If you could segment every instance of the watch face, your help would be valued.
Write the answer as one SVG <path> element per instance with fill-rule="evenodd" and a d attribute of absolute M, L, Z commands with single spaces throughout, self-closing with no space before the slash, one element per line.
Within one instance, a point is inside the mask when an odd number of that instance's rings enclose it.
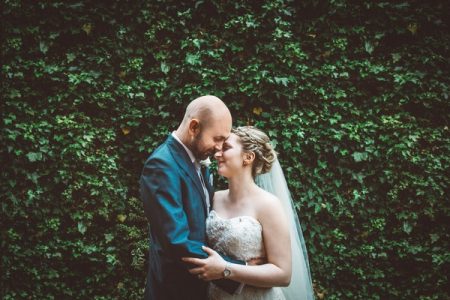
<path fill-rule="evenodd" d="M 224 277 L 228 277 L 231 273 L 232 272 L 228 269 L 225 269 L 223 272 Z"/>

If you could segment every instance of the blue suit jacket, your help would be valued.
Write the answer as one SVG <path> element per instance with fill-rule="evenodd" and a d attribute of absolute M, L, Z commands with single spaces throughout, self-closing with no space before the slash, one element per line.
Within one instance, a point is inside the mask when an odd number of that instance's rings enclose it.
<path fill-rule="evenodd" d="M 146 216 L 150 224 L 150 239 L 149 266 L 145 294 L 145 299 L 165 300 L 192 299 L 198 300 L 206 299 L 206 283 L 187 272 L 192 266 L 181 261 L 181 256 L 206 258 L 207 254 L 200 248 L 206 244 L 206 220 L 208 213 L 205 201 L 205 197 L 201 183 L 194 166 L 183 146 L 170 135 L 165 142 L 152 153 L 145 163 L 140 180 L 140 190 Z M 238 287 L 238 283 L 228 280 L 218 280 L 217 284 L 231 293 Z M 205 180 L 210 196 L 213 200 L 213 190 L 209 180 Z M 209 179 L 209 170 L 205 171 L 204 178 Z"/>

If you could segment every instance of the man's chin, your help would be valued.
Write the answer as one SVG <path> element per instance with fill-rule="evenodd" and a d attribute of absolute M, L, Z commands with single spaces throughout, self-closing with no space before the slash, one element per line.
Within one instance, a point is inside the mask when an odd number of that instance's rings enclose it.
<path fill-rule="evenodd" d="M 205 160 L 214 156 L 215 152 L 216 151 L 208 151 L 210 152 L 202 153 L 200 159 L 201 160 Z"/>

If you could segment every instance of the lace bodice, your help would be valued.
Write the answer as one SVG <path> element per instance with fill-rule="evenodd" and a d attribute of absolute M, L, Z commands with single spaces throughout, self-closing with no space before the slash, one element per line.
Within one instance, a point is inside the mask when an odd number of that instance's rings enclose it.
<path fill-rule="evenodd" d="M 209 246 L 221 253 L 235 259 L 246 261 L 252 258 L 266 256 L 263 240 L 262 229 L 262 225 L 255 218 L 248 216 L 242 216 L 228 219 L 220 217 L 213 209 L 206 221 L 206 227 Z M 280 300 L 284 299 L 281 289 L 277 288 L 258 288 L 245 286 L 240 295 L 230 295 L 211 283 L 209 291 L 209 296 L 210 300 L 217 299 L 223 300 L 227 299 L 234 300 L 240 299 L 269 300 Z"/>
<path fill-rule="evenodd" d="M 255 257 L 265 257 L 265 252 L 263 244 L 262 231 L 262 226 L 255 218 L 248 216 L 242 216 L 228 219 L 222 218 L 213 210 L 210 214 L 207 220 L 207 230 L 208 244 L 212 246 L 215 250 L 235 259 L 243 260 L 245 261 Z"/>

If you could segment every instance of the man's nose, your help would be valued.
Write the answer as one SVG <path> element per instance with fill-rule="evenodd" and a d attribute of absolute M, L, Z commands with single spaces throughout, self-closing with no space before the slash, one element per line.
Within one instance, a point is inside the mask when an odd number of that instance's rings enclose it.
<path fill-rule="evenodd" d="M 216 143 L 215 147 L 216 151 L 221 151 L 223 146 L 223 142 L 218 142 L 220 143 Z"/>
<path fill-rule="evenodd" d="M 222 156 L 222 151 L 220 150 L 218 151 L 216 151 L 214 155 L 215 158 L 217 159 L 217 158 Z"/>

